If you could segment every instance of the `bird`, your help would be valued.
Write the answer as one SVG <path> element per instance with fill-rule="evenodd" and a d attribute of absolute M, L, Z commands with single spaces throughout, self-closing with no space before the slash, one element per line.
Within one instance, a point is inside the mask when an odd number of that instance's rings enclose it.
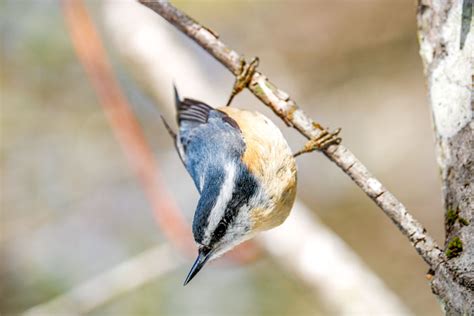
<path fill-rule="evenodd" d="M 174 85 L 174 94 L 178 132 L 174 132 L 165 119 L 162 120 L 172 138 L 180 158 L 191 177 L 200 195 L 194 215 L 192 226 L 193 237 L 198 247 L 198 255 L 184 282 L 184 286 L 191 281 L 206 263 L 217 258 L 243 242 L 252 238 L 260 232 L 273 228 L 282 224 L 289 215 L 295 200 L 297 185 L 297 169 L 295 159 L 287 142 L 278 127 L 268 118 L 259 112 L 246 110 L 230 106 L 214 108 L 203 102 L 189 98 L 181 99 Z"/>

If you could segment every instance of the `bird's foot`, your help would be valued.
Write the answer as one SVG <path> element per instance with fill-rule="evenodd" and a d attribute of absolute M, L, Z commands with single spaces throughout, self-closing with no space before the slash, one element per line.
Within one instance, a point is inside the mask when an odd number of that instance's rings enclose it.
<path fill-rule="evenodd" d="M 302 154 L 311 152 L 317 150 L 323 150 L 332 145 L 336 145 L 341 144 L 342 138 L 338 136 L 341 130 L 341 128 L 336 129 L 334 132 L 330 132 L 326 129 L 317 124 L 314 126 L 321 130 L 321 135 L 316 138 L 309 140 L 305 145 L 303 149 L 295 153 L 293 156 L 296 157 Z"/>
<path fill-rule="evenodd" d="M 240 70 L 240 74 L 236 78 L 232 91 L 231 95 L 226 105 L 229 106 L 235 96 L 239 93 L 250 84 L 253 76 L 259 63 L 259 58 L 255 57 L 248 65 L 242 57 L 241 61 Z"/>

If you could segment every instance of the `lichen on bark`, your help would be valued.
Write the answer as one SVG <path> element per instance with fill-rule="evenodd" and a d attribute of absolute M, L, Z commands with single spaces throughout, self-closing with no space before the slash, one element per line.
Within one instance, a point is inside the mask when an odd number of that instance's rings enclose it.
<path fill-rule="evenodd" d="M 433 291 L 443 304 L 445 311 L 448 315 L 466 314 L 474 315 L 474 225 L 471 224 L 474 216 L 474 167 L 473 74 L 473 45 L 472 32 L 468 34 L 461 50 L 463 11 L 462 1 L 450 0 L 419 0 L 417 16 L 418 20 L 418 33 L 420 44 L 420 53 L 424 66 L 428 89 L 428 95 L 433 117 L 433 123 L 436 141 L 436 156 L 441 171 L 442 195 L 445 211 L 445 227 L 446 231 L 445 252 L 448 262 L 436 271 L 432 284 Z"/>

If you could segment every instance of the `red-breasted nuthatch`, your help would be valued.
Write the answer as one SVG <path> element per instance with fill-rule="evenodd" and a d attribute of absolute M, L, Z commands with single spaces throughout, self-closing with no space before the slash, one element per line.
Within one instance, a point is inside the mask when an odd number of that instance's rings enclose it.
<path fill-rule="evenodd" d="M 185 285 L 197 274 L 207 261 L 214 259 L 246 240 L 250 239 L 258 232 L 280 225 L 288 216 L 295 199 L 296 189 L 296 163 L 288 144 L 279 129 L 266 117 L 259 113 L 228 107 L 215 109 L 200 101 L 189 99 L 181 100 L 175 87 L 175 98 L 179 131 L 177 136 L 165 122 L 170 133 L 175 138 L 175 144 L 181 159 L 192 178 L 200 194 L 200 198 L 195 213 L 192 226 L 194 238 L 199 247 L 199 254 L 185 281 Z"/>
<path fill-rule="evenodd" d="M 187 98 L 181 101 L 175 86 L 174 90 L 179 132 L 175 134 L 168 124 L 164 122 L 170 134 L 174 139 L 178 153 L 187 170 L 193 179 L 199 193 L 200 197 L 194 216 L 192 229 L 195 241 L 198 245 L 198 256 L 185 281 L 185 285 L 200 271 L 207 261 L 214 259 L 241 243 L 255 236 L 258 232 L 270 229 L 283 223 L 289 214 L 295 199 L 296 189 L 296 167 L 295 156 L 339 142 L 338 131 L 330 133 L 323 129 L 320 137 L 309 141 L 303 150 L 293 155 L 280 130 L 265 116 L 257 112 L 242 110 L 228 106 L 215 109 L 202 102 Z M 248 85 L 258 64 L 258 57 L 249 66 L 242 60 L 241 74 L 237 78 L 228 105 L 236 94 Z"/>

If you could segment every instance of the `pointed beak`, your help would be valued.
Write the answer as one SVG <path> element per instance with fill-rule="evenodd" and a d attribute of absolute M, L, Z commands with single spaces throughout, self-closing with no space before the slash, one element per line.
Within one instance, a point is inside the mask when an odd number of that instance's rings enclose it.
<path fill-rule="evenodd" d="M 198 256 L 193 265 L 184 282 L 184 286 L 188 284 L 194 277 L 202 268 L 209 259 L 211 256 L 212 252 L 210 248 L 206 247 L 200 247 Z"/>

